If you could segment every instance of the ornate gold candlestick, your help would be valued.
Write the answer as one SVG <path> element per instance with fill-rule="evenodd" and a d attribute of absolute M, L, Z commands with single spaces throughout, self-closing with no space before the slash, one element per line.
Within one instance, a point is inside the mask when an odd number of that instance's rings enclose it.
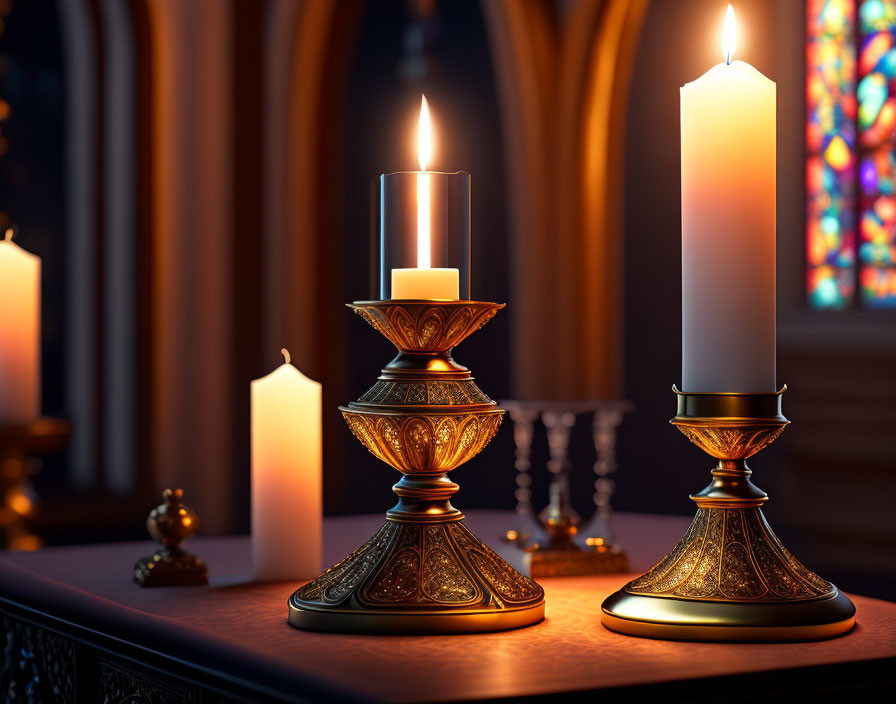
<path fill-rule="evenodd" d="M 672 421 L 690 440 L 719 461 L 712 471 L 713 483 L 692 497 L 699 509 L 688 531 L 672 552 L 647 573 L 629 583 L 602 603 L 602 623 L 612 630 L 631 635 L 668 639 L 716 641 L 788 641 L 811 640 L 839 635 L 853 628 L 856 608 L 836 587 L 799 563 L 774 534 L 759 508 L 769 497 L 751 482 L 746 460 L 775 440 L 789 422 L 781 413 L 781 397 L 786 387 L 776 394 L 695 394 L 678 392 L 678 413 Z"/>
<path fill-rule="evenodd" d="M 30 482 L 31 459 L 37 456 L 62 451 L 67 443 L 71 430 L 69 422 L 62 418 L 42 417 L 29 422 L 9 424 L 0 424 L 0 549 L 25 550 L 36 550 L 43 545 L 43 539 L 29 531 L 28 523 L 35 515 L 37 508 Z"/>
<path fill-rule="evenodd" d="M 353 433 L 374 455 L 404 474 L 393 488 L 400 500 L 388 513 L 385 525 L 364 545 L 319 577 L 297 590 L 288 601 L 290 625 L 309 630 L 353 632 L 449 633 L 496 631 L 534 624 L 544 619 L 543 589 L 533 581 L 519 573 L 475 537 L 462 523 L 463 514 L 449 503 L 458 486 L 447 478 L 448 472 L 479 453 L 495 435 L 505 413 L 478 388 L 468 370 L 451 359 L 451 349 L 493 317 L 504 304 L 470 301 L 387 300 L 356 303 L 350 306 L 397 347 L 399 354 L 383 371 L 376 384 L 357 401 L 340 408 Z"/>

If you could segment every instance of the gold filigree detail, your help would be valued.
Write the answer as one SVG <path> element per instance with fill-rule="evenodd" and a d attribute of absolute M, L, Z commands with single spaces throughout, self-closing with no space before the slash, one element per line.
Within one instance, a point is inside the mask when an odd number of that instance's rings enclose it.
<path fill-rule="evenodd" d="M 411 548 L 406 548 L 393 556 L 366 593 L 366 599 L 372 602 L 389 603 L 416 599 L 419 590 L 418 577 L 420 565 L 419 553 Z"/>
<path fill-rule="evenodd" d="M 525 603 L 542 599 L 544 594 L 543 589 L 533 580 L 517 571 L 493 551 L 480 541 L 460 522 L 448 525 L 448 530 L 467 558 L 477 569 L 490 589 L 499 599 L 512 604 Z"/>
<path fill-rule="evenodd" d="M 435 607 L 452 607 L 499 611 L 543 600 L 543 590 L 535 582 L 516 571 L 476 538 L 460 523 L 428 525 L 391 523 L 385 525 L 368 543 L 320 577 L 299 589 L 290 599 L 299 606 L 318 608 L 333 606 L 352 609 L 355 602 L 362 607 L 383 608 L 400 606 L 404 610 L 430 611 Z"/>
<path fill-rule="evenodd" d="M 732 460 L 749 458 L 773 442 L 783 431 L 787 424 L 761 425 L 718 425 L 703 425 L 672 421 L 688 439 L 710 455 L 718 459 L 728 459 Z"/>
<path fill-rule="evenodd" d="M 493 401 L 479 389 L 472 378 L 454 381 L 421 381 L 397 382 L 389 380 L 380 380 L 370 389 L 358 399 L 357 404 L 386 406 L 455 405 L 494 405 Z"/>
<path fill-rule="evenodd" d="M 474 301 L 433 302 L 409 302 L 395 303 L 388 301 L 357 303 L 350 307 L 403 352 L 444 352 L 455 346 L 488 322 L 505 304 Z"/>
<path fill-rule="evenodd" d="M 463 565 L 449 543 L 444 525 L 426 527 L 424 535 L 425 545 L 425 561 L 422 582 L 423 593 L 430 600 L 437 603 L 464 603 L 473 601 L 481 596 L 472 579 L 466 573 Z"/>
<path fill-rule="evenodd" d="M 740 509 L 700 508 L 687 534 L 666 558 L 644 575 L 626 585 L 625 590 L 631 593 L 701 600 L 774 602 L 812 599 L 833 595 L 835 591 L 833 586 L 795 560 L 770 529 L 759 508 Z"/>
<path fill-rule="evenodd" d="M 343 410 L 343 415 L 354 434 L 376 457 L 406 474 L 421 472 L 446 472 L 469 460 L 481 451 L 493 438 L 503 420 L 503 411 L 493 410 L 462 413 L 423 415 L 381 415 Z"/>
<path fill-rule="evenodd" d="M 294 594 L 295 598 L 308 601 L 317 601 L 330 604 L 338 603 L 345 600 L 352 589 L 359 584 L 378 562 L 385 552 L 387 546 L 398 531 L 397 525 L 387 523 L 366 543 L 320 576 L 298 589 Z"/>

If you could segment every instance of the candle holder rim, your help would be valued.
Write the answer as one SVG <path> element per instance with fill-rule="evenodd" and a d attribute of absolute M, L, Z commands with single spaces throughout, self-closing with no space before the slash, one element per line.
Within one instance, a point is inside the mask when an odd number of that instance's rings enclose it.
<path fill-rule="evenodd" d="M 429 305 L 462 307 L 469 306 L 488 306 L 498 310 L 506 307 L 506 303 L 501 303 L 489 301 L 481 301 L 469 299 L 380 299 L 376 300 L 359 300 L 344 304 L 351 309 L 373 307 L 386 307 L 418 305 Z"/>
<path fill-rule="evenodd" d="M 735 397 L 781 396 L 788 388 L 786 384 L 782 385 L 780 390 L 773 392 L 692 392 L 682 391 L 678 389 L 676 384 L 672 384 L 672 389 L 675 394 L 679 396 L 713 396 L 717 397 L 722 396 Z"/>
<path fill-rule="evenodd" d="M 791 423 L 784 415 L 770 416 L 711 416 L 677 415 L 668 421 L 675 426 L 703 427 L 710 428 L 724 428 L 767 427 L 771 425 L 778 425 L 785 426 Z"/>
<path fill-rule="evenodd" d="M 715 425 L 757 425 L 755 421 L 785 425 L 789 422 L 783 414 L 782 407 L 782 397 L 787 388 L 785 384 L 778 392 L 760 393 L 714 392 L 702 393 L 694 393 L 682 392 L 673 384 L 673 390 L 677 396 L 677 414 L 670 422 L 676 425 L 693 424 L 694 419 L 711 419 Z"/>
<path fill-rule="evenodd" d="M 463 170 L 459 170 L 451 172 L 430 170 L 404 170 L 386 173 L 379 175 L 374 181 L 378 180 L 384 177 L 389 176 L 403 174 L 410 174 L 417 175 L 421 174 L 444 175 L 463 175 L 470 176 L 470 173 Z"/>
<path fill-rule="evenodd" d="M 490 403 L 478 404 L 461 404 L 440 406 L 436 405 L 401 406 L 391 406 L 380 404 L 366 404 L 362 402 L 352 402 L 347 405 L 338 406 L 339 412 L 381 417 L 385 416 L 394 417 L 424 417 L 447 416 L 466 414 L 484 415 L 505 414 L 506 410 L 498 406 L 496 402 L 492 401 Z"/>

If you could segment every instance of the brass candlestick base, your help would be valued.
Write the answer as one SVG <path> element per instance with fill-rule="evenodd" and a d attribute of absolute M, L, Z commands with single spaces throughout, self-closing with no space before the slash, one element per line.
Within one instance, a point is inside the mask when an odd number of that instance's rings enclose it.
<path fill-rule="evenodd" d="M 544 527 L 546 539 L 544 544 L 532 544 L 526 547 L 525 563 L 528 567 L 530 575 L 534 578 L 572 576 L 626 572 L 628 568 L 627 556 L 620 547 L 608 545 L 603 538 L 587 538 L 584 548 L 574 541 L 578 531 L 578 516 L 569 504 L 569 490 L 568 475 L 554 475 L 551 483 L 549 504 L 539 517 Z"/>
<path fill-rule="evenodd" d="M 504 630 L 537 623 L 544 618 L 543 590 L 479 541 L 462 523 L 463 514 L 448 501 L 459 487 L 447 478 L 448 472 L 477 454 L 491 441 L 505 413 L 476 386 L 468 370 L 452 360 L 450 349 L 491 319 L 504 304 L 464 301 L 432 301 L 390 300 L 352 304 L 353 309 L 398 347 L 399 354 L 383 371 L 376 384 L 357 401 L 340 408 L 353 433 L 373 454 L 405 475 L 393 488 L 400 501 L 387 514 L 387 522 L 367 543 L 316 579 L 297 590 L 288 601 L 288 621 L 297 628 L 319 631 L 398 633 L 460 633 Z"/>
<path fill-rule="evenodd" d="M 616 574 L 628 571 L 628 561 L 626 553 L 618 548 L 600 546 L 604 549 L 582 549 L 572 544 L 568 549 L 560 549 L 553 547 L 535 549 L 527 552 L 524 559 L 532 576 L 537 578 L 550 577 L 581 576 L 599 574 Z"/>
<path fill-rule="evenodd" d="M 799 563 L 774 534 L 760 510 L 768 495 L 752 484 L 745 460 L 774 441 L 789 422 L 781 413 L 781 397 L 786 387 L 776 394 L 693 394 L 678 392 L 678 415 L 671 421 L 693 442 L 720 462 L 712 471 L 713 483 L 691 498 L 698 504 L 697 514 L 684 538 L 659 564 L 603 601 L 602 623 L 612 630 L 631 635 L 680 640 L 727 641 L 799 641 L 825 638 L 848 632 L 855 624 L 855 607 L 836 587 Z"/>

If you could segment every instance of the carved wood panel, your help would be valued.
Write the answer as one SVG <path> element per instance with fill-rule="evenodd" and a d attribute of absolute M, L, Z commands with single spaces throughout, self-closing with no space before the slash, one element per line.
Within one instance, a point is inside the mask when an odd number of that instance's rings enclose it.
<path fill-rule="evenodd" d="M 100 660 L 100 678 L 101 698 L 102 704 L 199 704 L 202 700 L 200 689 L 192 685 L 162 678 L 156 675 L 142 672 L 111 661 Z"/>
<path fill-rule="evenodd" d="M 0 671 L 0 694 L 5 702 L 73 702 L 75 695 L 75 657 L 74 644 L 68 639 L 30 624 L 15 620 L 4 614 L 0 614 L 3 637 L 2 667 Z"/>

